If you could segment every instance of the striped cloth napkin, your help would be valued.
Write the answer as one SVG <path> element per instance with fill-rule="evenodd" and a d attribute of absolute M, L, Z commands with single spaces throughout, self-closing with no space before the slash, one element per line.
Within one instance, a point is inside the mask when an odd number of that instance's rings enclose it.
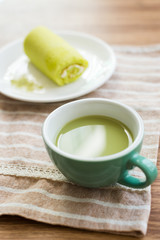
<path fill-rule="evenodd" d="M 41 135 L 41 130 L 42 124 L 49 113 L 64 103 L 40 104 L 36 104 L 26 103 L 10 99 L 0 94 L 0 197 L 0 215 L 7 214 L 18 215 L 35 220 L 52 224 L 57 224 L 77 228 L 139 236 L 146 234 L 151 202 L 151 194 L 150 187 L 138 190 L 125 187 L 118 184 L 107 188 L 93 189 L 83 188 L 70 183 L 52 164 L 44 147 Z M 160 107 L 159 108 L 160 98 L 160 45 L 145 47 L 114 47 L 118 65 L 114 74 L 110 80 L 105 83 L 102 87 L 84 97 L 100 97 L 118 100 L 131 106 L 138 111 L 144 120 L 145 128 L 145 134 L 143 148 L 141 154 L 153 161 L 156 165 L 159 139 Z M 142 177 L 142 173 L 136 169 L 131 172 L 135 176 Z"/>

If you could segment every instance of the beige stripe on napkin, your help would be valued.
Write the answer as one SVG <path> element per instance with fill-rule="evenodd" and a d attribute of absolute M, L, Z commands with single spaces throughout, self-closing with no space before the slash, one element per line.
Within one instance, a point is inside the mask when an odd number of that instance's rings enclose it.
<path fill-rule="evenodd" d="M 37 104 L 26 103 L 10 99 L 0 94 L 0 197 L 0 214 L 14 214 L 46 223 L 62 225 L 77 228 L 139 236 L 146 234 L 151 204 L 151 196 L 150 187 L 138 190 L 125 187 L 118 184 L 107 188 L 93 189 L 83 188 L 70 183 L 52 164 L 45 150 L 41 135 L 41 130 L 42 124 L 47 115 L 63 103 Z M 144 121 L 145 129 L 144 143 L 141 154 L 148 158 L 156 164 L 159 140 L 160 122 L 160 67 L 159 63 L 160 57 L 160 46 L 142 47 L 119 47 L 114 47 L 118 64 L 115 72 L 110 80 L 105 83 L 102 87 L 84 97 L 102 97 L 117 100 L 129 105 L 139 112 Z M 143 177 L 142 172 L 137 169 L 130 171 L 134 176 Z"/>

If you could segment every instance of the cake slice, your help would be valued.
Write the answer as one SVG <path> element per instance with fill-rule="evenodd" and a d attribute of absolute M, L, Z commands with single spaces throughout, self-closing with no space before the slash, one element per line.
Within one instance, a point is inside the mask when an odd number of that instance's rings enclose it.
<path fill-rule="evenodd" d="M 74 81 L 81 76 L 88 66 L 87 60 L 83 58 L 79 52 L 63 39 L 46 28 L 41 26 L 32 30 L 26 37 L 24 41 L 24 51 L 31 61 L 36 67 L 53 81 L 60 86 L 70 83 Z"/>

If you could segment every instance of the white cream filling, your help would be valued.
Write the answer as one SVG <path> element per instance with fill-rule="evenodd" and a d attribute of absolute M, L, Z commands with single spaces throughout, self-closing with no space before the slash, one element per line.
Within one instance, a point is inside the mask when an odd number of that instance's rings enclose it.
<path fill-rule="evenodd" d="M 77 75 L 81 74 L 83 72 L 84 68 L 83 66 L 76 64 L 72 64 L 74 65 L 71 65 L 63 70 L 62 75 L 61 73 L 61 78 L 63 78 L 67 77 L 68 74 L 70 78 L 72 78 L 76 76 Z M 77 68 L 79 71 L 73 74 L 74 73 L 70 73 L 70 71 L 71 71 L 75 68 Z"/>

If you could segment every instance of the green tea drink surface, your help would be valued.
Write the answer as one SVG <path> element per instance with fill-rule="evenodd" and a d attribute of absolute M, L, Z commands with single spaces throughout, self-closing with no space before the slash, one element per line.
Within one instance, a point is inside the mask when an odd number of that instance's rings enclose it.
<path fill-rule="evenodd" d="M 125 125 L 119 121 L 108 117 L 102 116 L 86 116 L 74 120 L 68 123 L 62 128 L 57 137 L 56 142 L 56 146 L 65 152 L 74 155 L 85 157 L 100 157 L 109 155 L 117 153 L 123 150 L 129 146 L 133 142 L 133 138 L 131 133 L 129 129 Z"/>

